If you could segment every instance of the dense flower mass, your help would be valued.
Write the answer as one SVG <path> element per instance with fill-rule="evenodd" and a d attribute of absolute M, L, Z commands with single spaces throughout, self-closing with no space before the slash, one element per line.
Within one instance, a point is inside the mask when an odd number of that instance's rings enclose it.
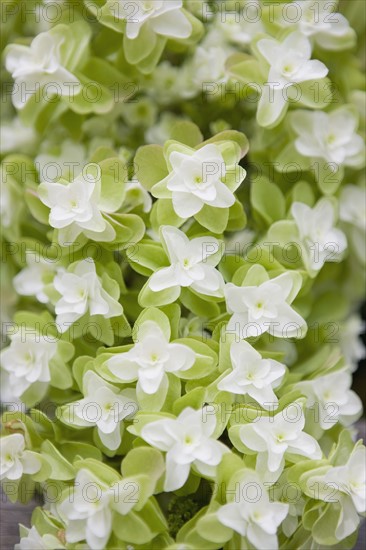
<path fill-rule="evenodd" d="M 360 335 L 366 328 L 359 312 L 365 286 L 366 214 L 365 168 L 364 55 L 357 54 L 365 40 L 361 2 L 225 0 L 34 0 L 4 3 L 1 147 L 2 310 L 1 395 L 3 409 L 0 457 L 1 486 L 10 501 L 24 503 L 38 497 L 29 527 L 21 525 L 16 550 L 291 550 L 354 548 L 365 511 L 365 448 L 353 425 L 362 416 L 362 403 L 353 386 L 353 374 L 366 353 Z"/>

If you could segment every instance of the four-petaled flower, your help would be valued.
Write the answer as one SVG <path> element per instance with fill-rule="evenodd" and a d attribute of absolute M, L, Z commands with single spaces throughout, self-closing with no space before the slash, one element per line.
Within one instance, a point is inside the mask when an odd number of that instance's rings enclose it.
<path fill-rule="evenodd" d="M 94 550 L 101 550 L 105 548 L 112 531 L 112 522 L 123 520 L 113 516 L 117 514 L 124 516 L 128 514 L 138 501 L 139 483 L 127 479 L 118 481 L 110 486 L 100 480 L 87 469 L 83 468 L 78 471 L 75 481 L 72 498 L 68 497 L 57 506 L 58 512 L 66 524 L 66 542 L 72 544 L 86 540 L 88 546 Z M 137 490 L 136 496 L 132 498 L 131 491 L 132 483 Z"/>
<path fill-rule="evenodd" d="M 115 17 L 126 21 L 125 33 L 128 38 L 133 40 L 138 38 L 143 26 L 146 33 L 153 37 L 155 34 L 170 38 L 183 39 L 187 38 L 191 35 L 192 29 L 192 25 L 181 9 L 183 6 L 183 0 L 136 0 L 132 3 L 128 0 L 109 1 L 111 11 Z"/>
<path fill-rule="evenodd" d="M 341 230 L 334 227 L 335 217 L 335 209 L 330 199 L 323 198 L 312 208 L 303 203 L 297 202 L 292 203 L 291 211 L 296 223 L 304 253 L 303 258 L 306 268 L 311 272 L 318 272 L 323 266 L 325 262 L 336 262 L 342 260 L 342 255 L 347 247 L 347 241 L 345 235 Z"/>
<path fill-rule="evenodd" d="M 233 342 L 230 349 L 230 355 L 233 368 L 233 371 L 219 381 L 218 386 L 219 389 L 239 395 L 248 395 L 254 399 L 265 409 L 270 409 L 274 406 L 278 406 L 278 400 L 273 390 L 276 387 L 280 384 L 285 373 L 285 366 L 277 361 L 269 358 L 264 360 L 259 352 L 254 349 L 247 341 Z"/>
<path fill-rule="evenodd" d="M 145 321 L 138 328 L 137 340 L 134 346 L 128 352 L 111 357 L 107 362 L 109 370 L 119 379 L 125 383 L 133 382 L 138 380 L 136 387 L 138 394 L 140 390 L 147 394 L 156 394 L 160 389 L 165 399 L 169 383 L 167 374 L 186 370 L 192 367 L 195 361 L 196 356 L 193 350 L 185 345 L 177 343 L 170 343 L 161 329 L 158 324 L 152 321 Z"/>
<path fill-rule="evenodd" d="M 165 418 L 149 423 L 142 428 L 141 437 L 151 445 L 167 453 L 166 458 L 166 473 L 164 491 L 173 491 L 183 487 L 189 476 L 191 465 L 203 476 L 214 477 L 217 465 L 221 462 L 223 454 L 228 452 L 228 447 L 212 438 L 216 425 L 216 417 L 203 410 L 196 410 L 188 407 L 181 412 L 177 418 Z"/>
<path fill-rule="evenodd" d="M 119 205 L 113 205 L 104 199 L 101 192 L 102 191 L 101 172 L 93 165 L 86 165 L 83 171 L 72 181 L 61 180 L 57 183 L 48 181 L 41 183 L 38 189 L 38 193 L 41 200 L 46 206 L 50 208 L 49 223 L 52 227 L 58 230 L 58 239 L 61 245 L 69 245 L 74 242 L 79 235 L 83 234 L 87 237 L 96 241 L 108 242 L 113 241 L 116 235 L 114 228 L 103 216 L 103 212 L 108 213 L 114 212 Z"/>
<path fill-rule="evenodd" d="M 266 466 L 270 472 L 279 474 L 284 467 L 285 457 L 288 459 L 288 455 L 299 455 L 314 459 L 320 459 L 322 455 L 318 442 L 311 436 L 303 431 L 305 424 L 305 417 L 300 404 L 293 403 L 272 417 L 270 416 L 261 416 L 254 422 L 243 425 L 240 429 L 239 434 L 241 440 L 246 447 L 258 453 L 258 457 L 263 458 L 266 462 Z"/>
<path fill-rule="evenodd" d="M 174 288 L 176 292 L 176 299 L 179 295 L 182 287 L 188 287 L 200 294 L 218 297 L 223 297 L 224 280 L 221 274 L 215 267 L 220 261 L 223 251 L 218 240 L 210 236 L 201 237 L 190 240 L 183 232 L 172 226 L 162 226 L 161 235 L 171 265 L 156 272 L 149 278 L 148 287 L 155 292 Z"/>
<path fill-rule="evenodd" d="M 12 392 L 15 397 L 19 397 L 29 388 L 34 384 L 39 382 L 45 385 L 49 383 L 51 379 L 49 364 L 57 351 L 57 343 L 33 331 L 24 332 L 22 330 L 11 336 L 11 344 L 2 350 L 0 354 L 2 367 L 9 373 L 9 382 Z"/>
<path fill-rule="evenodd" d="M 362 137 L 356 133 L 358 123 L 357 119 L 352 110 L 346 107 L 341 107 L 328 113 L 324 112 L 303 110 L 299 109 L 290 114 L 290 123 L 297 136 L 295 140 L 295 146 L 298 152 L 305 157 L 324 160 L 332 165 L 336 168 L 340 166 L 361 167 L 364 161 L 364 146 Z"/>
<path fill-rule="evenodd" d="M 25 440 L 23 434 L 15 433 L 1 438 L 0 452 L 1 451 L 0 479 L 17 480 L 21 478 L 23 474 L 35 474 L 41 469 L 41 462 L 35 453 L 25 449 Z"/>
<path fill-rule="evenodd" d="M 123 314 L 123 307 L 111 296 L 104 289 L 96 271 L 96 267 L 93 259 L 87 257 L 87 259 L 79 261 L 72 272 L 64 272 L 57 274 L 52 284 L 60 296 L 55 306 L 56 320 L 58 326 L 58 330 L 62 333 L 66 332 L 72 323 L 79 319 L 89 312 L 89 316 L 100 315 L 107 319 Z"/>
<path fill-rule="evenodd" d="M 300 285 L 291 272 L 286 272 L 257 286 L 246 286 L 240 287 L 228 282 L 225 287 L 225 294 L 228 312 L 233 314 L 227 326 L 227 331 L 234 331 L 243 338 L 260 335 L 268 331 L 273 336 L 285 338 L 296 337 L 302 337 L 303 332 L 306 328 L 306 322 L 290 305 L 300 289 Z"/>
<path fill-rule="evenodd" d="M 259 476 L 253 471 L 247 470 L 238 481 L 235 486 L 235 495 L 228 494 L 228 503 L 220 507 L 217 512 L 217 517 L 220 523 L 232 529 L 248 540 L 256 550 L 269 549 L 275 550 L 279 547 L 276 533 L 279 526 L 286 517 L 289 509 L 289 504 L 280 502 L 272 502 Z M 243 543 L 243 549 L 247 545 Z"/>
<path fill-rule="evenodd" d="M 63 43 L 65 39 L 60 33 L 43 32 L 36 36 L 29 47 L 18 44 L 12 44 L 8 46 L 5 61 L 6 69 L 11 73 L 15 83 L 12 98 L 14 106 L 18 109 L 24 108 L 31 95 L 28 90 L 33 90 L 35 94 L 36 87 L 40 88 L 48 84 L 52 84 L 52 92 L 61 95 L 71 97 L 80 92 L 81 87 L 78 78 L 63 66 L 61 58 L 61 51 Z"/>
<path fill-rule="evenodd" d="M 135 390 L 130 388 L 122 390 L 108 383 L 97 375 L 94 371 L 87 371 L 83 378 L 83 392 L 84 398 L 79 401 L 62 406 L 59 410 L 61 419 L 70 424 L 81 427 L 89 427 L 96 426 L 101 441 L 107 448 L 114 451 L 120 446 L 122 438 L 121 434 L 124 428 L 123 421 L 131 419 L 136 413 L 138 409 Z"/>
<path fill-rule="evenodd" d="M 188 218 L 200 212 L 205 205 L 220 208 L 229 208 L 235 203 L 235 197 L 232 191 L 225 182 L 226 178 L 231 177 L 235 174 L 235 187 L 239 186 L 245 175 L 245 170 L 238 165 L 230 168 L 230 174 L 222 154 L 218 146 L 214 144 L 208 144 L 197 150 L 185 148 L 184 152 L 178 151 L 172 151 L 169 156 L 169 160 L 172 170 L 167 177 L 152 188 L 152 195 L 160 196 L 158 189 L 165 185 L 172 198 L 173 207 L 178 216 L 182 218 Z"/>
<path fill-rule="evenodd" d="M 258 106 L 257 120 L 261 125 L 270 127 L 278 123 L 288 106 L 291 95 L 288 89 L 296 85 L 312 80 L 324 78 L 328 73 L 327 67 L 320 61 L 311 59 L 312 50 L 310 41 L 299 32 L 293 32 L 281 42 L 271 38 L 265 38 L 258 41 L 257 48 L 270 66 L 267 82 L 263 87 L 261 97 Z"/>

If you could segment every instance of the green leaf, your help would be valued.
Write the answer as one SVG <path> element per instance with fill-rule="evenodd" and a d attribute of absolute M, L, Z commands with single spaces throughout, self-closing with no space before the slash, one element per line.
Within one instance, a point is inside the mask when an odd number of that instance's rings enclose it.
<path fill-rule="evenodd" d="M 158 145 L 144 145 L 137 150 L 134 160 L 135 174 L 138 179 L 145 189 L 149 190 L 157 183 L 163 179 L 168 175 L 168 172 L 162 147 Z"/>

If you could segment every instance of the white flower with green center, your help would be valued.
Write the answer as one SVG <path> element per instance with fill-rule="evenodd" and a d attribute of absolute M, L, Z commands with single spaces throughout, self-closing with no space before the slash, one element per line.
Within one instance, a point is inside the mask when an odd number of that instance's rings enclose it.
<path fill-rule="evenodd" d="M 304 203 L 296 202 L 292 203 L 291 212 L 299 232 L 300 241 L 303 249 L 303 260 L 307 269 L 312 272 L 317 272 L 322 268 L 325 262 L 340 262 L 347 247 L 347 240 L 343 231 L 335 227 L 335 207 L 331 200 L 322 197 L 313 208 Z"/>
<path fill-rule="evenodd" d="M 356 531 L 361 521 L 360 515 L 364 515 L 366 508 L 366 451 L 364 445 L 357 444 L 349 457 L 349 453 L 343 457 L 349 459 L 343 464 L 330 467 L 325 473 L 323 467 L 320 475 L 315 472 L 313 476 L 309 475 L 307 479 L 308 494 L 313 495 L 315 490 L 316 499 L 331 503 L 330 506 L 336 506 L 340 508 L 340 512 L 336 517 L 338 522 L 333 526 L 333 531 L 336 539 L 340 541 L 344 539 Z"/>
<path fill-rule="evenodd" d="M 109 359 L 107 363 L 109 369 L 121 382 L 128 383 L 138 380 L 137 385 L 137 393 L 141 390 L 147 394 L 154 394 L 161 391 L 166 395 L 169 383 L 167 373 L 181 372 L 187 370 L 193 366 L 196 357 L 194 351 L 185 345 L 177 343 L 170 343 L 161 329 L 158 324 L 152 321 L 145 321 L 138 328 L 137 340 L 132 349 L 125 353 L 116 355 Z"/>
<path fill-rule="evenodd" d="M 61 50 L 64 40 L 61 34 L 57 34 L 49 32 L 45 32 L 36 36 L 29 47 L 24 45 L 14 44 L 9 45 L 6 51 L 5 65 L 7 70 L 12 76 L 15 82 L 12 98 L 14 106 L 18 109 L 24 108 L 28 100 L 31 96 L 30 90 L 40 89 L 48 84 L 52 85 L 52 91 L 57 90 L 58 95 L 70 97 L 80 92 L 80 82 L 74 75 L 63 66 L 61 56 Z"/>
<path fill-rule="evenodd" d="M 183 4 L 183 0 L 135 0 L 132 2 L 129 0 L 112 0 L 110 8 L 113 14 L 117 17 L 126 21 L 126 36 L 130 39 L 134 39 L 138 38 L 142 27 L 147 27 L 152 33 L 166 37 L 180 39 L 185 39 L 189 37 L 192 31 L 192 26 L 185 14 L 181 11 Z"/>
<path fill-rule="evenodd" d="M 258 107 L 257 119 L 260 125 L 269 127 L 274 125 L 278 122 L 288 106 L 291 95 L 289 88 L 311 80 L 322 79 L 328 74 L 328 69 L 323 63 L 317 60 L 311 60 L 311 42 L 299 32 L 293 32 L 281 42 L 274 39 L 265 38 L 258 41 L 257 46 L 260 53 L 270 66 L 267 82 L 263 87 Z"/>
<path fill-rule="evenodd" d="M 267 549 L 276 550 L 278 546 L 277 532 L 278 528 L 287 515 L 289 510 L 289 504 L 271 501 L 266 489 L 258 475 L 254 472 L 247 470 L 243 475 L 241 480 L 236 483 L 235 488 L 235 495 L 228 493 L 228 498 L 229 502 L 218 509 L 217 514 L 218 521 L 246 538 L 254 548 L 260 550 Z M 247 547 L 246 543 L 243 541 L 242 549 Z"/>
<path fill-rule="evenodd" d="M 17 433 L 1 437 L 0 454 L 1 452 L 0 473 L 0 480 L 17 480 L 21 478 L 23 474 L 34 474 L 40 470 L 42 464 L 38 458 L 36 453 L 25 449 L 25 440 L 23 435 L 18 433 Z"/>
<path fill-rule="evenodd" d="M 106 292 L 103 287 L 100 279 L 97 274 L 95 264 L 93 258 L 88 258 L 78 262 L 72 273 L 67 271 L 57 274 L 54 279 L 53 283 L 55 290 L 59 293 L 60 297 L 55 305 L 56 319 L 58 330 L 62 333 L 66 332 L 70 327 L 70 325 L 88 313 L 91 317 L 95 315 L 101 315 L 106 319 L 122 315 L 123 311 L 121 304 Z"/>
<path fill-rule="evenodd" d="M 349 47 L 354 42 L 354 31 L 351 29 L 347 20 L 342 14 L 333 12 L 337 2 L 330 2 L 327 0 L 306 0 L 294 2 L 295 5 L 293 11 L 297 10 L 300 15 L 300 19 L 296 18 L 296 24 L 299 31 L 306 36 L 312 39 L 316 44 L 325 49 L 334 50 L 340 50 Z M 284 16 L 281 23 L 289 26 L 293 24 L 287 19 Z M 284 14 L 283 8 L 280 13 Z"/>
<path fill-rule="evenodd" d="M 243 444 L 248 448 L 258 453 L 258 460 L 266 462 L 266 466 L 270 472 L 280 474 L 284 466 L 285 458 L 289 460 L 289 455 L 298 455 L 313 459 L 319 459 L 323 456 L 318 443 L 313 437 L 303 431 L 305 424 L 305 416 L 299 404 L 290 404 L 282 411 L 272 417 L 268 416 L 260 416 L 255 422 L 246 424 L 240 427 L 239 436 Z"/>
<path fill-rule="evenodd" d="M 343 187 L 340 196 L 340 212 L 339 216 L 341 221 L 345 223 L 345 229 L 349 238 L 354 252 L 364 266 L 366 263 L 366 189 L 355 185 L 347 185 Z"/>
<path fill-rule="evenodd" d="M 197 214 L 206 205 L 222 208 L 228 208 L 233 205 L 235 201 L 235 197 L 233 193 L 222 180 L 226 174 L 226 165 L 223 157 L 218 147 L 214 144 L 208 144 L 196 151 L 192 150 L 192 154 L 185 154 L 174 150 L 169 157 L 169 161 L 172 167 L 172 171 L 166 179 L 167 188 L 172 194 L 173 207 L 178 216 L 184 218 L 188 218 Z M 241 175 L 244 177 L 244 171 Z"/>
<path fill-rule="evenodd" d="M 220 380 L 218 384 L 219 389 L 239 395 L 247 395 L 255 400 L 265 409 L 271 409 L 278 406 L 278 400 L 272 388 L 279 386 L 285 373 L 285 366 L 277 361 L 272 359 L 263 359 L 261 355 L 247 342 L 243 340 L 242 341 L 233 343 L 230 348 L 230 356 L 233 368 L 232 372 Z"/>
<path fill-rule="evenodd" d="M 126 389 L 122 390 L 106 382 L 93 371 L 87 371 L 83 378 L 82 390 L 84 395 L 84 399 L 62 406 L 59 410 L 59 415 L 60 419 L 75 426 L 86 427 L 84 428 L 96 426 L 101 441 L 107 448 L 114 451 L 120 446 L 122 439 L 122 433 L 124 428 L 123 421 L 131 419 L 138 410 L 138 405 L 136 399 L 136 392 L 132 389 Z"/>
<path fill-rule="evenodd" d="M 166 452 L 166 473 L 164 491 L 174 491 L 182 487 L 187 480 L 192 466 L 202 475 L 211 478 L 215 476 L 216 468 L 221 461 L 223 454 L 228 452 L 228 448 L 223 444 L 212 437 L 216 427 L 216 416 L 205 413 L 204 409 L 196 410 L 188 407 L 181 412 L 177 418 L 164 418 L 147 424 L 142 428 L 141 436 L 146 442 L 162 451 Z"/>
<path fill-rule="evenodd" d="M 26 257 L 27 267 L 23 268 L 13 279 L 13 284 L 16 291 L 23 296 L 35 296 L 40 303 L 49 303 L 49 298 L 44 291 L 45 285 L 51 282 L 57 272 L 61 272 L 63 269 L 58 265 L 57 261 L 47 259 L 42 257 L 36 253 L 27 253 Z"/>
<path fill-rule="evenodd" d="M 231 283 L 225 285 L 225 295 L 228 313 L 232 314 L 226 330 L 237 334 L 242 338 L 254 337 L 267 332 L 280 338 L 302 337 L 303 333 L 306 328 L 306 322 L 290 305 L 302 286 L 296 282 L 294 274 L 290 272 L 286 272 L 257 286 L 237 286 Z"/>
<path fill-rule="evenodd" d="M 172 226 L 163 226 L 161 230 L 161 236 L 164 243 L 171 266 L 160 269 L 151 276 L 148 283 L 149 288 L 155 292 L 161 291 L 167 289 L 176 288 L 178 297 L 181 287 L 189 287 L 197 293 L 210 296 L 223 297 L 224 281 L 222 275 L 215 267 L 220 261 L 222 254 L 221 246 L 218 240 L 210 236 L 201 237 L 190 240 L 183 232 Z"/>
<path fill-rule="evenodd" d="M 297 136 L 295 140 L 295 145 L 296 149 L 301 155 L 315 159 L 321 159 L 329 163 L 333 163 L 338 166 L 361 167 L 364 161 L 364 146 L 362 137 L 356 134 L 358 123 L 357 119 L 352 110 L 346 107 L 341 107 L 328 113 L 319 111 L 297 110 L 290 114 L 290 123 Z"/>
<path fill-rule="evenodd" d="M 129 479 L 119 481 L 110 486 L 95 477 L 87 468 L 80 469 L 76 477 L 73 493 L 57 506 L 59 514 L 66 524 L 66 543 L 73 544 L 86 540 L 88 547 L 94 550 L 103 550 L 106 546 L 111 535 L 113 521 L 123 521 L 123 518 L 116 517 L 115 513 L 126 516 L 138 501 L 138 492 L 132 497 L 133 484 L 139 492 L 139 485 Z"/>
<path fill-rule="evenodd" d="M 296 388 L 301 390 L 307 398 L 307 407 L 311 410 L 310 415 L 320 426 L 323 430 L 328 430 L 338 423 L 346 426 L 350 425 L 358 419 L 362 413 L 362 402 L 358 395 L 351 389 L 352 381 L 352 376 L 348 369 L 344 369 L 309 380 L 303 381 L 296 384 Z"/>
<path fill-rule="evenodd" d="M 21 538 L 19 543 L 14 546 L 14 550 L 59 550 L 65 548 L 62 542 L 56 537 L 50 534 L 40 535 L 35 526 L 30 529 L 25 528 L 24 526 L 20 525 L 21 533 Z"/>
<path fill-rule="evenodd" d="M 77 176 L 73 181 L 69 182 L 65 180 L 55 183 L 50 181 L 41 183 L 38 189 L 38 193 L 41 200 L 50 210 L 49 219 L 49 224 L 58 231 L 58 239 L 60 244 L 65 246 L 73 243 L 81 233 L 88 238 L 97 241 L 110 242 L 115 238 L 116 233 L 112 226 L 102 214 L 114 212 L 119 205 L 113 206 L 104 200 L 101 194 L 101 175 L 99 170 L 95 170 L 95 165 L 86 165 L 82 173 Z"/>
<path fill-rule="evenodd" d="M 15 397 L 19 397 L 29 388 L 37 382 L 48 384 L 51 380 L 49 364 L 51 360 L 55 355 L 57 351 L 57 343 L 33 331 L 25 332 L 21 330 L 10 337 L 12 343 L 0 352 L 0 359 L 2 367 L 9 375 L 9 383 L 11 391 Z"/>

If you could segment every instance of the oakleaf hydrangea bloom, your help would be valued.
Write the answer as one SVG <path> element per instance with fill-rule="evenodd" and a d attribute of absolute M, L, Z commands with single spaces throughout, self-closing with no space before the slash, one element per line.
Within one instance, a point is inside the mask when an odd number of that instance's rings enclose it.
<path fill-rule="evenodd" d="M 116 387 L 108 383 L 101 378 L 93 371 L 88 371 L 84 374 L 82 387 L 84 398 L 79 401 L 63 406 L 59 411 L 59 415 L 61 420 L 72 425 L 82 427 L 89 427 L 96 426 L 102 443 L 110 450 L 116 450 L 121 444 L 121 434 L 123 430 L 123 421 L 126 419 L 131 419 L 138 410 L 135 391 L 131 389 L 120 390 Z"/>
<path fill-rule="evenodd" d="M 79 235 L 83 234 L 87 237 L 99 241 L 112 241 L 116 235 L 115 231 L 108 220 L 103 216 L 103 212 L 107 214 L 115 211 L 119 207 L 118 203 L 105 202 L 102 193 L 102 185 L 100 169 L 95 170 L 95 164 L 89 169 L 87 164 L 85 168 L 72 182 L 61 181 L 57 183 L 48 181 L 41 184 L 38 190 L 40 198 L 45 205 L 50 208 L 49 222 L 51 226 L 58 230 L 58 238 L 61 245 L 65 245 L 73 243 Z"/>
<path fill-rule="evenodd" d="M 88 313 L 90 316 L 101 315 L 107 319 L 122 315 L 123 311 L 121 304 L 104 289 L 101 280 L 98 276 L 96 271 L 96 267 L 93 259 L 88 258 L 78 262 L 67 271 L 57 274 L 53 281 L 53 285 L 59 296 L 55 304 L 56 320 L 59 330 L 62 334 L 67 331 L 73 323 Z"/>
<path fill-rule="evenodd" d="M 347 247 L 347 241 L 343 232 L 334 226 L 335 218 L 335 207 L 329 199 L 323 198 L 312 208 L 306 204 L 297 202 L 292 203 L 291 212 L 295 220 L 298 230 L 303 252 L 303 259 L 306 267 L 312 273 L 319 271 L 323 266 L 325 262 L 336 262 L 341 260 L 343 254 Z"/>
<path fill-rule="evenodd" d="M 31 96 L 31 91 L 35 94 L 35 89 L 38 85 L 38 89 L 48 84 L 52 86 L 52 93 L 71 97 L 80 92 L 81 88 L 79 79 L 71 72 L 64 65 L 65 54 L 63 54 L 63 47 L 64 38 L 61 32 L 53 31 L 45 32 L 36 36 L 29 47 L 17 44 L 13 44 L 8 47 L 5 62 L 7 70 L 11 73 L 15 83 L 12 98 L 14 106 L 18 109 L 22 109 Z"/>
<path fill-rule="evenodd" d="M 366 348 L 360 337 L 365 332 L 366 324 L 359 315 L 354 314 L 346 321 L 342 327 L 342 331 L 341 335 L 340 344 L 341 349 L 347 364 L 353 373 L 358 367 L 358 362 L 366 356 Z"/>
<path fill-rule="evenodd" d="M 142 428 L 141 437 L 149 444 L 161 450 L 166 452 L 166 473 L 164 491 L 175 491 L 184 485 L 189 475 L 191 466 L 202 475 L 210 478 L 215 475 L 216 468 L 221 461 L 223 454 L 228 452 L 228 448 L 220 442 L 215 440 L 213 436 L 216 426 L 216 416 L 202 410 L 195 410 L 189 407 L 181 412 L 177 418 L 164 418 L 149 423 Z"/>
<path fill-rule="evenodd" d="M 228 168 L 217 144 L 208 144 L 195 151 L 184 147 L 184 152 L 178 151 L 172 151 L 169 156 L 169 163 L 171 167 L 171 171 L 167 178 L 153 187 L 152 194 L 157 197 L 166 195 L 160 191 L 164 188 L 168 191 L 167 196 L 172 196 L 173 207 L 178 216 L 182 218 L 187 218 L 200 212 L 205 205 L 220 208 L 228 208 L 234 204 L 235 198 L 233 191 L 238 187 L 245 176 L 245 170 L 239 166 Z M 229 176 L 233 187 L 225 181 Z"/>
<path fill-rule="evenodd" d="M 229 502 L 220 507 L 217 512 L 217 517 L 219 522 L 235 531 L 245 538 L 242 543 L 244 548 L 246 538 L 255 549 L 260 550 L 266 548 L 270 548 L 275 550 L 279 547 L 276 533 L 279 526 L 286 517 L 290 506 L 286 503 L 271 501 L 268 493 L 260 478 L 254 471 L 246 470 L 238 480 L 235 485 L 235 494 L 228 493 L 228 498 Z"/>
<path fill-rule="evenodd" d="M 37 456 L 37 454 L 26 449 L 24 435 L 17 433 L 5 436 L 1 440 L 1 444 L 0 448 L 1 456 L 1 480 L 17 480 L 21 478 L 23 474 L 34 474 L 39 471 L 41 467 L 41 463 Z"/>
<path fill-rule="evenodd" d="M 25 296 L 35 296 L 40 303 L 49 303 L 49 298 L 44 291 L 47 284 L 51 283 L 57 272 L 64 270 L 59 265 L 57 261 L 46 258 L 36 253 L 28 253 L 26 259 L 27 263 L 27 267 L 23 268 L 14 278 L 13 283 L 18 294 Z"/>
<path fill-rule="evenodd" d="M 195 353 L 187 346 L 177 343 L 169 343 L 165 335 L 157 323 L 150 321 L 145 321 L 138 327 L 138 331 L 136 343 L 128 352 L 116 355 L 109 359 L 107 363 L 109 370 L 122 382 L 127 383 L 137 381 L 136 392 L 142 391 L 147 394 L 157 394 L 160 390 L 165 398 L 169 382 L 166 373 L 172 373 L 184 371 L 192 367 L 195 361 Z"/>
<path fill-rule="evenodd" d="M 232 372 L 227 375 L 219 381 L 218 388 L 238 395 L 247 395 L 255 400 L 265 409 L 271 409 L 275 406 L 278 406 L 278 400 L 273 390 L 280 384 L 285 373 L 285 366 L 274 359 L 263 359 L 261 355 L 247 342 L 243 340 L 241 341 L 232 343 L 230 350 L 230 355 L 233 368 Z"/>
<path fill-rule="evenodd" d="M 121 521 L 124 519 L 115 517 L 115 514 L 126 516 L 138 501 L 138 491 L 133 499 L 131 495 L 132 480 L 122 480 L 108 485 L 96 477 L 92 472 L 86 469 L 80 469 L 76 477 L 72 497 L 66 497 L 58 506 L 59 513 L 66 523 L 66 541 L 70 544 L 85 540 L 90 547 L 96 550 L 104 550 L 112 531 L 112 520 Z M 138 488 L 135 481 L 134 486 Z"/>
<path fill-rule="evenodd" d="M 46 336 L 38 334 L 33 330 L 26 331 L 20 330 L 11 336 L 11 344 L 1 351 L 0 358 L 2 366 L 9 374 L 9 382 L 12 392 L 15 397 L 19 397 L 35 383 L 43 383 L 44 386 L 49 383 L 51 379 L 50 368 L 50 362 L 57 353 L 57 342 Z"/>
<path fill-rule="evenodd" d="M 290 117 L 291 125 L 297 135 L 295 142 L 295 146 L 297 150 L 301 155 L 315 159 L 320 159 L 339 166 L 361 167 L 364 161 L 364 147 L 362 138 L 356 132 L 358 122 L 353 112 L 346 107 L 341 107 L 328 113 L 315 111 L 296 110 Z"/>
<path fill-rule="evenodd" d="M 23 536 L 21 536 L 20 542 L 14 546 L 14 550 L 58 550 L 66 547 L 61 543 L 60 539 L 50 534 L 46 534 L 42 536 L 40 534 L 34 526 L 30 529 L 27 529 L 21 526 L 21 533 L 23 530 Z"/>
<path fill-rule="evenodd" d="M 305 416 L 299 404 L 291 404 L 282 411 L 272 417 L 268 416 L 260 416 L 255 422 L 243 425 L 240 429 L 240 438 L 246 447 L 258 453 L 258 458 L 261 454 L 265 459 L 269 472 L 275 472 L 280 473 L 284 466 L 284 458 L 289 459 L 289 455 L 299 455 L 314 459 L 320 459 L 322 455 L 318 442 L 311 436 L 304 431 L 305 423 Z"/>
<path fill-rule="evenodd" d="M 258 107 L 257 118 L 260 125 L 268 127 L 273 126 L 278 123 L 286 111 L 291 96 L 288 89 L 295 85 L 312 80 L 323 79 L 328 73 L 328 69 L 323 63 L 317 60 L 311 60 L 311 45 L 308 39 L 298 32 L 294 32 L 289 35 L 281 42 L 273 39 L 265 38 L 258 41 L 257 46 L 260 53 L 270 66 L 267 82 L 263 88 Z"/>
<path fill-rule="evenodd" d="M 219 262 L 223 253 L 222 246 L 216 238 L 209 236 L 196 238 L 191 240 L 181 231 L 172 226 L 166 226 L 161 229 L 161 234 L 170 263 L 169 267 L 160 269 L 149 278 L 148 286 L 154 293 L 167 289 L 174 289 L 174 293 L 178 298 L 181 287 L 188 287 L 200 294 L 217 297 L 223 297 L 224 281 L 222 275 L 215 267 Z"/>
<path fill-rule="evenodd" d="M 300 337 L 306 328 L 306 322 L 290 305 L 300 289 L 300 282 L 292 273 L 286 272 L 257 286 L 238 286 L 228 282 L 225 287 L 225 295 L 228 312 L 232 314 L 226 329 L 229 332 L 234 332 L 242 338 L 259 335 L 268 332 L 274 336 L 281 338 Z"/>
<path fill-rule="evenodd" d="M 295 18 L 297 29 L 305 36 L 311 39 L 314 43 L 322 48 L 332 50 L 342 50 L 353 45 L 355 38 L 354 30 L 350 28 L 349 23 L 343 15 L 334 11 L 336 4 L 325 0 L 303 0 L 294 2 L 293 12 L 297 12 Z M 289 26 L 293 24 L 290 19 L 290 9 L 288 18 L 284 17 L 284 11 L 280 12 L 282 17 L 279 23 L 285 26 Z"/>
<path fill-rule="evenodd" d="M 346 368 L 338 371 L 320 376 L 312 380 L 300 382 L 296 385 L 307 397 L 307 407 L 312 410 L 308 413 L 323 430 L 327 430 L 331 428 L 338 422 L 346 426 L 358 419 L 362 411 L 362 402 L 356 393 L 351 388 L 352 378 L 350 373 Z"/>

